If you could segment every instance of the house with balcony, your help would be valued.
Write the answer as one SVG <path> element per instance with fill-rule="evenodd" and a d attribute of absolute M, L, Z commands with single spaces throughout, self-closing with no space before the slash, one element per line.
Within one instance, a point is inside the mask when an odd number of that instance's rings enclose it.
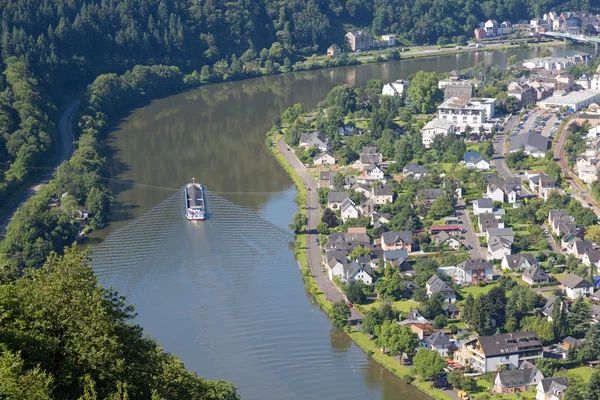
<path fill-rule="evenodd" d="M 468 366 L 477 371 L 483 373 L 498 371 L 500 369 L 516 369 L 525 360 L 531 361 L 543 357 L 543 347 L 536 333 L 532 331 L 528 331 L 490 336 L 481 336 L 466 340 L 461 347 L 454 354 L 454 360 L 466 368 Z"/>
<path fill-rule="evenodd" d="M 412 234 L 410 231 L 403 231 L 401 232 L 383 232 L 381 235 L 381 246 L 382 250 L 386 251 L 391 250 L 406 250 L 409 254 L 412 250 L 413 243 Z"/>

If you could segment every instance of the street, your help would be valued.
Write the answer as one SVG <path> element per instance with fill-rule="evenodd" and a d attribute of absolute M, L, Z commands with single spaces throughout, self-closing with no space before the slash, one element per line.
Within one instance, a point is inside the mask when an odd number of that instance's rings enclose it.
<path fill-rule="evenodd" d="M 75 100 L 63 108 L 57 125 L 60 141 L 56 146 L 56 161 L 55 168 L 70 157 L 74 149 L 74 139 L 72 131 L 72 120 L 78 109 L 80 100 Z M 48 183 L 54 173 L 54 169 L 50 172 L 42 176 L 40 181 L 26 190 L 19 198 L 15 200 L 12 206 L 8 208 L 4 215 L 0 216 L 0 236 L 4 236 L 6 227 L 16 211 L 21 205 L 39 191 L 42 185 Z"/>
<path fill-rule="evenodd" d="M 464 234 L 465 239 L 464 241 L 466 246 L 471 246 L 469 253 L 471 259 L 487 259 L 485 254 L 480 247 L 478 239 L 475 234 L 474 229 L 470 217 L 466 208 L 465 201 L 461 199 L 460 201 L 459 199 L 455 208 L 456 212 L 456 216 L 460 219 L 462 228 L 467 230 Z"/>
<path fill-rule="evenodd" d="M 307 189 L 307 197 L 308 207 L 307 214 L 308 218 L 307 253 L 307 261 L 309 269 L 317 284 L 329 301 L 334 302 L 341 300 L 345 302 L 345 297 L 333 282 L 329 278 L 327 274 L 321 270 L 323 258 L 320 247 L 316 242 L 319 236 L 316 228 L 320 220 L 320 208 L 318 200 L 318 188 L 316 182 L 310 175 L 291 149 L 287 145 L 282 137 L 277 144 L 280 152 L 284 156 L 291 167 L 297 172 Z M 351 308 L 351 320 L 361 319 L 363 317 L 353 308 Z"/>

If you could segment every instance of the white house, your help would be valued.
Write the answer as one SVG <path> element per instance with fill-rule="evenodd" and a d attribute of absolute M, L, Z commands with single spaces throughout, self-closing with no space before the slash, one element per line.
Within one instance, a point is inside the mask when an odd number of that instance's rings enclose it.
<path fill-rule="evenodd" d="M 477 215 L 484 213 L 492 213 L 493 211 L 493 202 L 491 199 L 481 198 L 474 201 L 473 202 L 473 212 L 476 216 Z"/>
<path fill-rule="evenodd" d="M 504 192 L 500 186 L 494 182 L 490 182 L 487 186 L 486 195 L 487 193 L 487 198 L 491 199 L 493 201 L 504 202 Z"/>
<path fill-rule="evenodd" d="M 401 96 L 409 86 L 409 81 L 401 80 L 401 79 L 384 85 L 382 91 L 382 95 L 391 96 Z"/>
<path fill-rule="evenodd" d="M 506 270 L 525 269 L 532 266 L 537 264 L 537 260 L 535 258 L 532 254 L 513 254 L 507 255 L 502 259 L 501 267 Z"/>
<path fill-rule="evenodd" d="M 364 167 L 364 176 L 368 179 L 374 180 L 378 180 L 383 179 L 385 175 L 382 169 L 376 164 L 369 164 Z"/>
<path fill-rule="evenodd" d="M 419 179 L 424 176 L 426 176 L 428 172 L 428 169 L 422 166 L 415 164 L 408 164 L 403 168 L 402 172 L 405 177 L 411 176 L 415 179 Z"/>
<path fill-rule="evenodd" d="M 435 274 L 426 282 L 426 292 L 428 296 L 438 293 L 441 295 L 445 302 L 452 303 L 456 302 L 456 292 L 444 281 Z"/>
<path fill-rule="evenodd" d="M 506 256 L 511 254 L 512 242 L 502 237 L 496 236 L 492 236 L 488 241 L 488 247 L 487 245 L 488 255 L 488 260 L 501 260 Z"/>
<path fill-rule="evenodd" d="M 594 292 L 594 285 L 590 283 L 582 278 L 572 273 L 571 272 L 561 280 L 561 286 L 565 292 L 567 297 L 571 299 L 576 299 L 580 297 L 586 297 L 590 295 Z"/>
<path fill-rule="evenodd" d="M 585 265 L 594 269 L 598 269 L 598 268 L 600 261 L 600 249 L 593 249 L 595 250 L 590 250 L 585 253 L 582 258 L 582 263 Z"/>
<path fill-rule="evenodd" d="M 334 210 L 340 209 L 342 205 L 345 201 L 345 200 L 349 199 L 349 193 L 348 193 L 344 191 L 336 192 L 338 191 L 330 191 L 328 194 L 328 201 L 327 205 L 329 209 Z"/>
<path fill-rule="evenodd" d="M 542 135 L 531 132 L 517 135 L 510 138 L 509 147 L 509 153 L 517 152 L 522 148 L 525 154 L 538 158 L 544 157 L 548 148 L 548 138 Z"/>
<path fill-rule="evenodd" d="M 362 214 L 361 211 L 350 198 L 347 198 L 343 203 L 341 207 L 341 214 L 342 220 L 344 223 L 349 219 L 355 218 L 359 218 Z"/>
<path fill-rule="evenodd" d="M 482 157 L 478 152 L 465 152 L 464 155 L 465 167 L 472 169 L 487 170 L 491 168 L 490 162 Z"/>
<path fill-rule="evenodd" d="M 456 237 L 452 236 L 446 232 L 442 231 L 434 235 L 434 240 L 436 244 L 441 245 L 446 245 L 452 250 L 456 251 L 460 249 L 460 242 Z"/>
<path fill-rule="evenodd" d="M 375 204 L 380 205 L 393 202 L 393 190 L 391 186 L 386 184 L 375 184 L 373 188 L 373 199 Z"/>
<path fill-rule="evenodd" d="M 372 268 L 368 265 L 359 263 L 356 261 L 349 261 L 343 257 L 332 257 L 327 261 L 328 269 L 328 274 L 331 281 L 334 275 L 344 282 L 361 281 L 368 285 L 372 284 Z"/>
<path fill-rule="evenodd" d="M 304 148 L 315 147 L 320 150 L 324 152 L 329 149 L 329 140 L 320 132 L 316 131 L 316 132 L 307 133 L 303 133 L 300 139 L 299 146 Z"/>
<path fill-rule="evenodd" d="M 313 163 L 316 165 L 334 165 L 336 161 L 333 155 L 327 152 L 323 152 L 319 154 L 314 158 Z"/>
<path fill-rule="evenodd" d="M 563 377 L 556 377 L 543 379 L 538 383 L 536 390 L 536 400 L 563 400 L 565 392 L 569 385 L 567 379 Z"/>
<path fill-rule="evenodd" d="M 437 332 L 425 338 L 420 342 L 420 346 L 428 350 L 434 350 L 438 352 L 442 357 L 448 357 L 449 349 L 456 346 L 450 341 L 450 339 L 445 333 Z"/>
<path fill-rule="evenodd" d="M 452 97 L 441 104 L 438 108 L 438 118 L 449 121 L 453 123 L 458 131 L 465 131 L 467 126 L 471 127 L 472 129 L 477 130 L 482 126 L 486 129 L 491 129 L 491 125 L 488 123 L 488 119 L 493 118 L 495 114 L 495 98 L 468 99 L 457 97 Z"/>
<path fill-rule="evenodd" d="M 446 120 L 435 118 L 427 123 L 422 130 L 422 142 L 425 148 L 430 148 L 435 138 L 439 135 L 445 136 L 449 134 L 455 134 L 455 128 L 452 122 Z"/>

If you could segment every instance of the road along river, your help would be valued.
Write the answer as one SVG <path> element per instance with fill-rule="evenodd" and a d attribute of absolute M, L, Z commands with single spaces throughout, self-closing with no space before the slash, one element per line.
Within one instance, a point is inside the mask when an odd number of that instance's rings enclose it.
<path fill-rule="evenodd" d="M 293 239 L 287 227 L 296 209 L 294 188 L 290 179 L 265 148 L 265 134 L 274 119 L 290 105 L 301 103 L 310 110 L 337 84 L 364 85 L 368 79 L 377 78 L 387 81 L 404 78 L 420 70 L 440 72 L 466 68 L 482 61 L 503 66 L 513 53 L 524 59 L 537 56 L 541 50 L 521 50 L 462 54 L 281 75 L 232 83 L 214 85 L 156 101 L 124 118 L 111 134 L 111 183 L 116 199 L 114 222 L 91 237 L 89 242 L 94 250 L 94 268 L 101 282 L 116 289 L 137 307 L 139 323 L 169 351 L 176 352 L 189 367 L 205 377 L 232 380 L 244 399 L 386 399 L 409 398 L 419 400 L 427 398 L 372 361 L 344 334 L 333 332 L 325 314 L 314 305 L 304 288 L 290 245 Z M 207 187 L 208 221 L 190 224 L 184 219 L 181 187 L 193 177 Z M 555 56 L 585 51 L 591 53 L 591 48 L 566 47 L 552 49 Z"/>

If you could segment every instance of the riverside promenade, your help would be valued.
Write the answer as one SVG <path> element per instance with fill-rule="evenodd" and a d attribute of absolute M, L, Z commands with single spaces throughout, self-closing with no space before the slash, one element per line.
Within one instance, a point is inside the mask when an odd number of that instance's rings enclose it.
<path fill-rule="evenodd" d="M 285 142 L 283 137 L 278 140 L 277 146 L 280 152 L 284 157 L 289 165 L 293 168 L 307 188 L 307 204 L 308 230 L 306 247 L 307 255 L 307 261 L 310 272 L 318 286 L 325 295 L 328 300 L 333 303 L 340 300 L 346 301 L 345 297 L 335 284 L 329 279 L 327 273 L 322 272 L 323 260 L 320 247 L 316 241 L 319 236 L 316 228 L 320 220 L 320 208 L 318 200 L 318 188 L 316 183 L 304 166 Z M 355 309 L 351 307 L 351 320 L 355 321 L 362 318 L 361 314 Z"/>

